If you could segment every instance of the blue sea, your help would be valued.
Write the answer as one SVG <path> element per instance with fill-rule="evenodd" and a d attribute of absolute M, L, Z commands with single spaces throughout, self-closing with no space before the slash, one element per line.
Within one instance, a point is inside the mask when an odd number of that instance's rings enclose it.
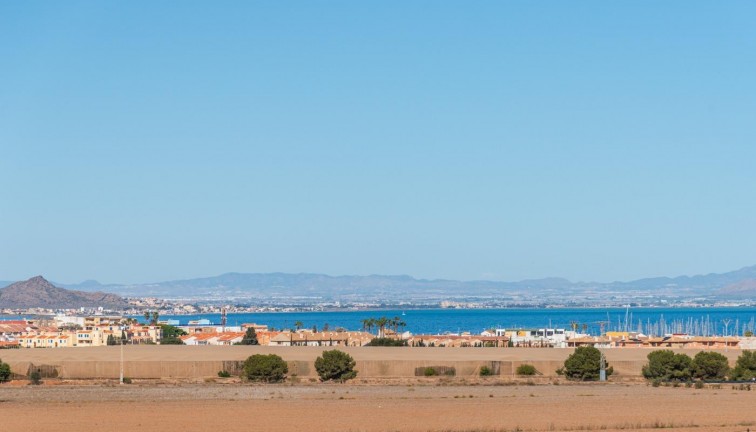
<path fill-rule="evenodd" d="M 543 309 L 423 309 L 342 311 L 330 312 L 288 312 L 228 314 L 227 325 L 239 325 L 243 323 L 265 324 L 276 329 L 293 328 L 295 322 L 301 321 L 306 329 L 315 326 L 321 330 L 326 323 L 332 329 L 342 327 L 351 330 L 361 330 L 363 319 L 385 317 L 389 318 L 400 317 L 406 324 L 405 329 L 416 334 L 434 334 L 470 332 L 477 333 L 489 328 L 558 328 L 571 329 L 573 321 L 581 331 L 585 328 L 590 334 L 599 334 L 603 324 L 603 329 L 621 331 L 627 329 L 656 335 L 673 332 L 710 335 L 741 334 L 746 330 L 754 331 L 754 323 L 756 319 L 756 308 L 725 307 L 719 308 L 565 308 Z M 161 319 L 177 319 L 182 325 L 191 320 L 207 319 L 212 323 L 220 323 L 220 314 L 200 314 L 173 316 L 162 315 Z"/>
<path fill-rule="evenodd" d="M 617 308 L 489 309 L 411 309 L 304 312 L 229 313 L 226 322 L 231 326 L 247 323 L 265 324 L 274 329 L 293 328 L 295 322 L 301 321 L 304 327 L 322 329 L 327 323 L 330 329 L 341 327 L 351 330 L 362 330 L 362 319 L 399 316 L 407 324 L 404 329 L 416 334 L 436 334 L 469 332 L 476 334 L 486 329 L 497 328 L 515 329 L 520 328 L 558 328 L 571 329 L 574 322 L 580 331 L 584 329 L 591 334 L 600 334 L 603 326 L 603 331 L 640 331 L 646 334 L 659 335 L 667 333 L 685 333 L 701 335 L 741 335 L 747 330 L 755 331 L 756 307 L 721 307 L 717 308 Z M 184 326 L 191 320 L 206 319 L 218 325 L 221 320 L 220 314 L 197 314 L 193 315 L 161 315 L 161 320 L 174 319 Z M 0 320 L 25 318 L 0 315 Z"/>

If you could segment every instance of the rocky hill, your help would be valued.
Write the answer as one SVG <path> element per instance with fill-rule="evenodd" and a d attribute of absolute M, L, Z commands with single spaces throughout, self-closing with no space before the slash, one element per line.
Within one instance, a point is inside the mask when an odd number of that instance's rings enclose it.
<path fill-rule="evenodd" d="M 28 280 L 14 283 L 0 290 L 0 308 L 22 309 L 27 308 L 38 308 L 63 309 L 85 307 L 121 308 L 126 306 L 126 301 L 118 295 L 101 292 L 91 292 L 75 291 L 57 287 L 41 276 L 37 276 Z"/>

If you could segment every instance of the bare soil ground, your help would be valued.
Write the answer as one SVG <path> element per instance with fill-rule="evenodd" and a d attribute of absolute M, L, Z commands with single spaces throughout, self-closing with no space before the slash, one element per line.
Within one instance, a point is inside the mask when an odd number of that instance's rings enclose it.
<path fill-rule="evenodd" d="M 133 384 L 121 386 L 100 382 L 78 385 L 51 382 L 41 386 L 4 384 L 0 386 L 0 432 L 135 431 L 144 432 L 275 431 L 538 431 L 619 430 L 648 431 L 664 428 L 679 431 L 756 431 L 756 391 L 737 390 L 727 385 L 717 388 L 653 387 L 642 384 L 509 385 L 407 385 L 311 384 L 255 385 L 234 383 L 178 384 Z"/>

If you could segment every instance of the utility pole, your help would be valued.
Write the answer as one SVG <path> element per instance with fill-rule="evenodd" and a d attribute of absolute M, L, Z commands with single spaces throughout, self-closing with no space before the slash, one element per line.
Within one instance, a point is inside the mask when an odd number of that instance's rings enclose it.
<path fill-rule="evenodd" d="M 124 343 L 125 342 L 123 338 L 120 338 L 120 370 L 119 381 L 120 385 L 124 385 L 124 353 L 123 349 Z M 122 333 L 122 335 L 125 330 L 125 327 L 121 327 Z"/>

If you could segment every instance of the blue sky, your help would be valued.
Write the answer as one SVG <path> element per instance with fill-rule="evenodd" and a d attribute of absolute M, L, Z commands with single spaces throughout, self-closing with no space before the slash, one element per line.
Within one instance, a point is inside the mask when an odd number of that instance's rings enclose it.
<path fill-rule="evenodd" d="M 603 281 L 720 271 L 756 264 L 756 25 L 756 2 L 604 2 L 181 2 L 0 2 L 0 280 L 23 279 L 40 273 L 56 281 L 143 282 L 237 272 L 319 272 L 333 274 L 406 274 L 429 278 L 513 280 L 551 276 Z"/>

